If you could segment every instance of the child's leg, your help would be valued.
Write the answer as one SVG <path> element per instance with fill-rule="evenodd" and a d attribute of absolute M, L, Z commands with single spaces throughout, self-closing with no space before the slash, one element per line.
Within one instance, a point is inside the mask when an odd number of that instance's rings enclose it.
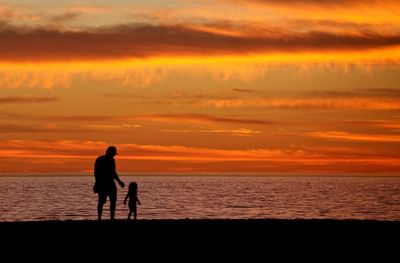
<path fill-rule="evenodd" d="M 137 210 L 136 205 L 133 210 L 134 216 L 134 220 L 137 220 Z"/>
<path fill-rule="evenodd" d="M 128 220 L 130 220 L 132 213 L 132 211 L 130 211 L 128 215 Z"/>

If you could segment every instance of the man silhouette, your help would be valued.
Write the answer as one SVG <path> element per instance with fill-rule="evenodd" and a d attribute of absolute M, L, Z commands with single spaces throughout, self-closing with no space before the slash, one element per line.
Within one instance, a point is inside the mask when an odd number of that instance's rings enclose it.
<path fill-rule="evenodd" d="M 117 155 L 117 150 L 115 146 L 109 146 L 106 150 L 105 155 L 99 156 L 96 160 L 94 166 L 95 185 L 93 189 L 95 193 L 98 193 L 98 204 L 97 208 L 98 216 L 98 220 L 101 220 L 102 213 L 104 205 L 108 196 L 110 200 L 110 219 L 113 220 L 115 213 L 117 197 L 117 188 L 114 180 L 116 180 L 122 188 L 126 185 L 120 180 L 116 171 L 116 166 L 114 156 Z"/>

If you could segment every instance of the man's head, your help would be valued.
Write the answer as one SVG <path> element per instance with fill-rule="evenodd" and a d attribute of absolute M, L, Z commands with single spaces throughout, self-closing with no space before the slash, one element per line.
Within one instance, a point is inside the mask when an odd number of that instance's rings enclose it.
<path fill-rule="evenodd" d="M 109 146 L 106 150 L 106 155 L 114 157 L 114 156 L 118 154 L 117 151 L 116 147 L 114 146 Z"/>

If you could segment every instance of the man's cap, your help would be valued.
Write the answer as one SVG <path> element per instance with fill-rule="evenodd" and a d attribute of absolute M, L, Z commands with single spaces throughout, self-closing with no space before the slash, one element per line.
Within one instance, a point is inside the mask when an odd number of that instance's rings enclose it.
<path fill-rule="evenodd" d="M 115 153 L 117 156 L 118 152 L 117 154 L 117 148 L 114 146 L 109 146 L 106 151 L 106 152 L 111 153 Z"/>

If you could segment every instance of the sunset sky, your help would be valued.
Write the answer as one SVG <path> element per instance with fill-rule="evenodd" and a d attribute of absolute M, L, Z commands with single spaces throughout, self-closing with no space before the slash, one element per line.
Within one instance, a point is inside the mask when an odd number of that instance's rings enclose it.
<path fill-rule="evenodd" d="M 171 1 L 151 0 L 58 0 L 2 0 L 0 6 L 0 173 L 25 172 L 91 172 L 95 158 L 103 153 L 108 144 L 118 147 L 117 169 L 121 172 L 227 172 L 345 174 L 349 173 L 396 174 L 400 173 L 400 0 L 296 0 L 175 0 Z"/>

